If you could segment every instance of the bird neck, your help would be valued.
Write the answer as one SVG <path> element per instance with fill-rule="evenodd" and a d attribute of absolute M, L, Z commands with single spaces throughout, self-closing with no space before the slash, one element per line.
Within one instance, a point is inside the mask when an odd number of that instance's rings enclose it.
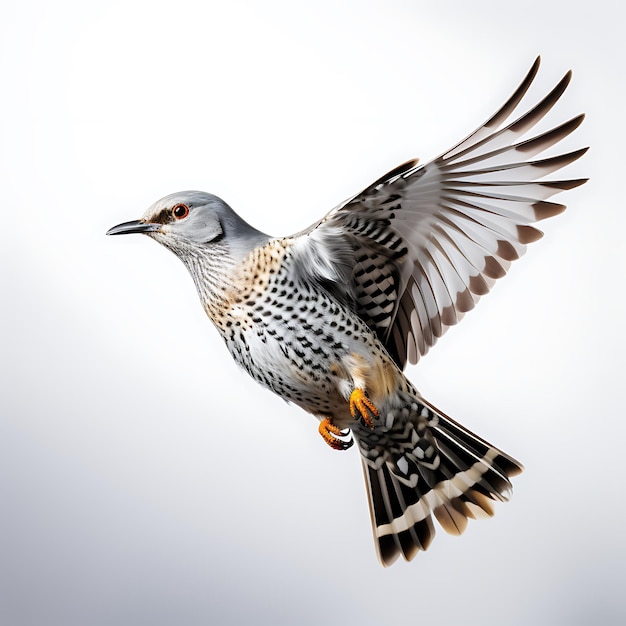
<path fill-rule="evenodd" d="M 264 297 L 269 283 L 279 272 L 281 264 L 292 245 L 291 239 L 273 239 L 253 248 L 241 258 L 231 254 L 226 247 L 212 246 L 210 252 L 190 256 L 184 261 L 193 277 L 205 311 L 220 331 L 226 332 L 228 328 L 240 321 L 244 311 L 260 298 Z"/>
<path fill-rule="evenodd" d="M 221 311 L 228 306 L 228 295 L 235 287 L 235 269 L 238 264 L 238 259 L 234 258 L 227 245 L 223 243 L 216 243 L 205 249 L 195 248 L 192 252 L 181 257 L 193 279 L 202 304 L 211 319 L 215 321 Z"/>

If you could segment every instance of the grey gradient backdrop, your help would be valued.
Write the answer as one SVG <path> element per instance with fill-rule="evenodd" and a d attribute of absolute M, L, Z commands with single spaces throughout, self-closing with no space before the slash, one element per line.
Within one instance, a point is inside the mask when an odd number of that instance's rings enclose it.
<path fill-rule="evenodd" d="M 0 146 L 1 214 L 0 623 L 7 626 L 262 624 L 621 624 L 626 622 L 623 480 L 624 292 L 623 232 L 624 49 L 618 3 L 454 1 L 246 2 L 58 2 L 4 3 L 0 9 Z M 474 311 L 409 374 L 430 401 L 526 463 L 510 504 L 500 505 L 493 520 L 471 523 L 462 539 L 440 533 L 428 553 L 384 571 L 376 562 L 357 452 L 336 453 L 322 443 L 311 417 L 264 391 L 238 371 L 200 308 L 191 280 L 175 257 L 146 238 L 104 238 L 107 227 L 139 216 L 155 199 L 179 189 L 198 188 L 220 194 L 252 224 L 272 234 L 294 233 L 393 166 L 411 157 L 432 158 L 479 125 L 510 94 L 539 52 L 544 60 L 535 95 L 550 88 L 569 67 L 575 71 L 573 84 L 551 120 L 558 122 L 586 110 L 588 119 L 567 148 L 590 144 L 593 150 L 569 173 L 593 177 L 589 184 L 562 197 L 569 211 L 543 225 L 546 235 Z"/>

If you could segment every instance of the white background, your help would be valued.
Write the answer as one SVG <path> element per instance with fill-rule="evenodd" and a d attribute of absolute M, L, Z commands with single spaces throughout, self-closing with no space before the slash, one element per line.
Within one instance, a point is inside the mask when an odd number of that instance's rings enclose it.
<path fill-rule="evenodd" d="M 624 47 L 618 3 L 598 1 L 576 8 L 571 2 L 419 1 L 279 2 L 77 2 L 5 2 L 0 10 L 1 352 L 0 495 L 0 622 L 9 626 L 259 624 L 621 624 L 626 621 L 623 480 L 624 436 L 624 269 L 623 253 Z M 224 197 L 248 222 L 271 234 L 289 234 L 305 227 L 388 169 L 415 155 L 426 161 L 442 152 L 485 120 L 515 88 L 539 52 L 544 58 L 534 97 L 544 94 L 571 67 L 573 84 L 549 119 L 556 124 L 584 110 L 588 119 L 565 148 L 592 147 L 567 174 L 592 177 L 588 185 L 555 198 L 570 205 L 567 213 L 543 224 L 546 235 L 477 308 L 408 374 L 430 401 L 524 462 L 527 471 L 514 481 L 514 496 L 490 521 L 472 522 L 462 538 L 440 532 L 429 552 L 385 570 L 376 561 L 357 452 L 336 453 L 322 443 L 314 419 L 263 390 L 238 371 L 198 304 L 193 284 L 179 260 L 144 237 L 105 238 L 109 226 L 138 217 L 160 196 L 183 189 L 203 189 Z"/>

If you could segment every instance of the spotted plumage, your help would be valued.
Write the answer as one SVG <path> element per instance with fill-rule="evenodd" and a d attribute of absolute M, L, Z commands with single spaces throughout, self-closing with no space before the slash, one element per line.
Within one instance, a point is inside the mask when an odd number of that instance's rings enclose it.
<path fill-rule="evenodd" d="M 421 167 L 415 159 L 397 167 L 307 229 L 290 237 L 273 238 L 251 227 L 218 197 L 201 192 L 182 192 L 165 197 L 150 208 L 141 220 L 115 226 L 108 234 L 144 232 L 174 252 L 190 270 L 204 308 L 237 363 L 262 385 L 317 417 L 322 438 L 335 449 L 346 449 L 356 441 L 362 460 L 377 547 L 382 562 L 387 566 L 400 555 L 409 560 L 430 544 L 434 535 L 433 515 L 447 532 L 462 533 L 469 519 L 493 514 L 492 501 L 508 499 L 511 478 L 523 469 L 517 461 L 469 431 L 426 401 L 402 372 L 407 362 L 416 363 L 448 328 L 458 322 L 525 251 L 527 245 L 542 235 L 531 223 L 560 213 L 565 207 L 548 200 L 552 194 L 580 185 L 584 180 L 536 180 L 576 160 L 585 150 L 529 161 L 573 132 L 582 121 L 582 115 L 529 139 L 523 138 L 556 103 L 570 80 L 569 72 L 546 97 L 517 119 L 508 121 L 527 91 L 539 67 L 538 59 L 513 95 L 484 125 L 443 155 Z"/>

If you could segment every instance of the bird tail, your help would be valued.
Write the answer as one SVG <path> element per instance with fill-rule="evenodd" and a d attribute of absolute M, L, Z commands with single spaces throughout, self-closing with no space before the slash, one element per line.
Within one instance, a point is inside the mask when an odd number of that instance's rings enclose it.
<path fill-rule="evenodd" d="M 459 535 L 465 530 L 469 518 L 475 519 L 493 515 L 493 501 L 507 501 L 511 488 L 510 478 L 520 473 L 523 467 L 519 462 L 474 434 L 421 399 L 417 402 L 413 398 L 408 413 L 408 420 L 398 421 L 379 436 L 368 436 L 361 432 L 356 436 L 361 451 L 373 527 L 379 557 L 384 566 L 390 566 L 401 554 L 408 561 L 414 558 L 418 551 L 427 549 L 435 534 L 432 513 L 447 533 Z"/>

